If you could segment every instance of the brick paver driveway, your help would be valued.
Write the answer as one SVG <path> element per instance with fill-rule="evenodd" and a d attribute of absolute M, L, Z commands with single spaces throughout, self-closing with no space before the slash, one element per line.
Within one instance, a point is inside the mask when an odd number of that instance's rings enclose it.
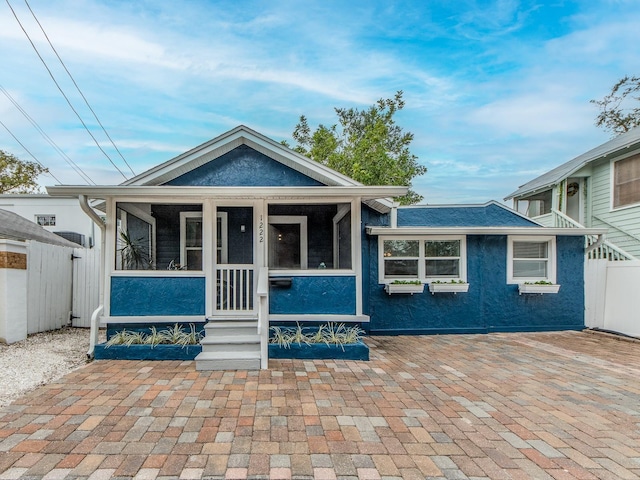
<path fill-rule="evenodd" d="M 640 478 L 640 344 L 580 332 L 404 337 L 377 337 L 370 340 L 373 361 L 272 361 L 270 371 L 196 373 L 193 362 L 167 362 L 101 361 L 87 365 L 56 383 L 42 387 L 0 412 L 0 479 L 15 478 L 141 478 L 431 478 L 538 478 Z"/>

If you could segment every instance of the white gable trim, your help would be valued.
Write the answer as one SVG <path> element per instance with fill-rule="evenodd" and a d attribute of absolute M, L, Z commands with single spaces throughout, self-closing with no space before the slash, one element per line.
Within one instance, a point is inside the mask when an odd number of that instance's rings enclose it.
<path fill-rule="evenodd" d="M 241 145 L 246 145 L 276 161 L 326 185 L 333 186 L 356 186 L 363 185 L 346 176 L 306 157 L 242 125 L 141 174 L 126 181 L 122 185 L 150 186 L 163 184 L 220 157 Z"/>

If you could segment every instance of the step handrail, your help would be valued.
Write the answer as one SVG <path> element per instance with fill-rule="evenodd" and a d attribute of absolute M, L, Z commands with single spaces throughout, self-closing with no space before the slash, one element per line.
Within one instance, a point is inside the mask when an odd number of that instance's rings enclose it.
<path fill-rule="evenodd" d="M 595 235 L 585 235 L 585 251 L 587 259 L 606 259 L 614 261 L 636 260 L 635 257 L 607 240 Z M 569 228 L 585 228 L 584 226 L 560 211 L 553 209 L 552 213 L 554 216 L 554 224 L 556 227 Z"/>
<path fill-rule="evenodd" d="M 259 270 L 258 275 L 256 295 L 258 296 L 258 333 L 260 337 L 261 365 L 261 369 L 268 369 L 268 351 L 269 329 L 269 301 L 268 297 L 269 293 L 269 271 L 268 267 L 261 267 Z"/>

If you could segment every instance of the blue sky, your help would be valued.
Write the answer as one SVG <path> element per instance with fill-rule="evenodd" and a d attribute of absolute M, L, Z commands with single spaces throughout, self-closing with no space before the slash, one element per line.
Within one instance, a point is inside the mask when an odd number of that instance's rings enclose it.
<path fill-rule="evenodd" d="M 414 181 L 414 189 L 424 196 L 426 203 L 477 203 L 506 196 L 526 181 L 608 140 L 611 135 L 593 126 L 597 110 L 588 100 L 602 98 L 621 76 L 640 74 L 640 1 L 522 1 L 510 0 L 374 1 L 161 1 L 29 0 L 29 4 L 113 140 L 137 174 L 243 123 L 277 141 L 289 139 L 300 115 L 306 115 L 311 125 L 336 123 L 333 107 L 364 108 L 403 89 L 407 107 L 397 115 L 397 123 L 415 135 L 412 150 L 429 171 Z M 0 84 L 39 124 L 55 143 L 98 184 L 117 184 L 124 180 L 82 127 L 40 62 L 5 2 L 0 3 L 0 43 L 3 52 Z M 36 131 L 4 95 L 0 93 L 0 118 L 24 145 L 64 184 L 86 183 Z M 53 54 L 23 0 L 9 1 L 69 98 L 105 150 L 123 172 L 129 171 L 100 129 Z M 29 161 L 30 155 L 0 126 L 0 148 Z M 43 186 L 57 183 L 52 177 L 41 177 Z"/>

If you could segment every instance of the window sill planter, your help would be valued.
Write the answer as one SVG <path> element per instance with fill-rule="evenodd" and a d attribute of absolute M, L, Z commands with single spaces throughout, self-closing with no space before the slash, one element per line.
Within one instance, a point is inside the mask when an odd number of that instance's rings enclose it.
<path fill-rule="evenodd" d="M 130 346 L 122 345 L 114 345 L 107 347 L 103 344 L 95 345 L 94 356 L 96 360 L 110 359 L 119 360 L 193 360 L 202 350 L 201 345 L 189 345 L 185 346 L 168 344 L 155 346 L 136 344 Z"/>
<path fill-rule="evenodd" d="M 519 294 L 557 294 L 561 286 L 557 284 L 551 284 L 547 285 L 543 284 L 519 284 Z"/>
<path fill-rule="evenodd" d="M 270 359 L 322 359 L 345 360 L 369 360 L 369 348 L 364 342 L 360 341 L 352 344 L 335 345 L 331 344 L 329 345 L 323 343 L 319 344 L 292 343 L 286 347 L 275 344 L 269 344 L 268 348 Z"/>
<path fill-rule="evenodd" d="M 385 285 L 385 290 L 389 295 L 396 294 L 405 294 L 424 293 L 424 284 L 395 284 L 391 283 Z"/>
<path fill-rule="evenodd" d="M 429 290 L 432 295 L 436 293 L 453 293 L 455 294 L 460 293 L 464 293 L 468 292 L 469 284 L 467 283 L 429 283 Z"/>

